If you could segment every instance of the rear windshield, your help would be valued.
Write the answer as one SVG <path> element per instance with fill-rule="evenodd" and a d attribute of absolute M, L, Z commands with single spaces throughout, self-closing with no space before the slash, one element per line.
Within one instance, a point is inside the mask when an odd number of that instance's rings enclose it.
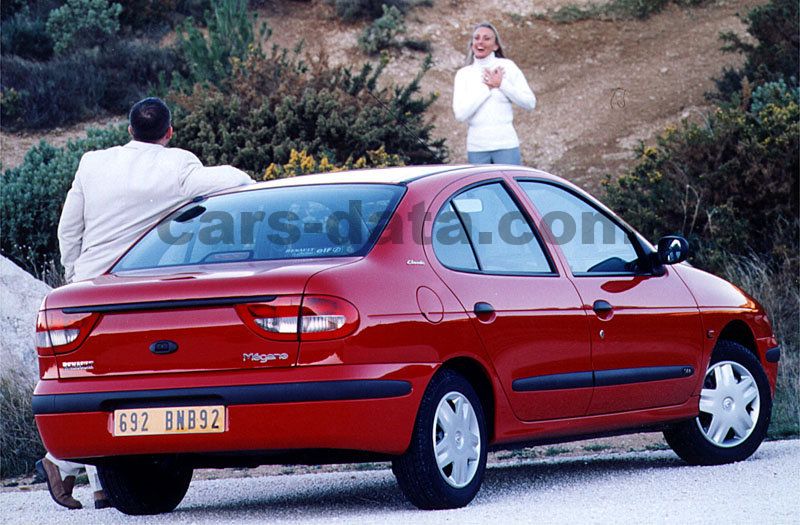
<path fill-rule="evenodd" d="M 190 203 L 170 215 L 141 239 L 113 268 L 113 272 L 137 269 L 243 261 L 355 256 L 364 255 L 372 248 L 405 191 L 401 186 L 374 184 L 337 184 L 262 189 L 216 196 Z"/>

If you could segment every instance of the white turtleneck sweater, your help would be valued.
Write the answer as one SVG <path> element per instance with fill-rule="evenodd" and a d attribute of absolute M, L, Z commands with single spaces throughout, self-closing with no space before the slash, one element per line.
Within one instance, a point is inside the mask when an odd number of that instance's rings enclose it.
<path fill-rule="evenodd" d="M 519 147 L 519 140 L 513 126 L 512 102 L 528 110 L 535 109 L 536 99 L 523 74 L 513 61 L 503 58 L 497 58 L 493 52 L 483 59 L 475 59 L 473 63 L 460 69 L 457 73 L 455 79 L 453 101 L 453 110 L 457 120 L 468 122 L 467 151 L 473 152 L 490 151 Z M 503 67 L 504 75 L 499 88 L 491 89 L 482 81 L 484 69 L 493 69 L 499 67 Z"/>

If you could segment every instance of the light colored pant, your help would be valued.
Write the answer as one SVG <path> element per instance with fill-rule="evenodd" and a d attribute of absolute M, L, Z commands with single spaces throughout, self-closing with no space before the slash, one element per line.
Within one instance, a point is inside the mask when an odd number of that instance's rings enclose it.
<path fill-rule="evenodd" d="M 62 479 L 68 476 L 78 476 L 81 470 L 85 469 L 92 490 L 96 492 L 102 490 L 101 482 L 100 482 L 96 467 L 92 465 L 78 463 L 57 459 L 48 452 L 45 457 L 59 468 L 62 478 Z"/>
<path fill-rule="evenodd" d="M 467 152 L 468 156 L 468 162 L 471 164 L 498 164 L 521 165 L 521 156 L 519 147 L 514 148 L 489 151 Z"/>

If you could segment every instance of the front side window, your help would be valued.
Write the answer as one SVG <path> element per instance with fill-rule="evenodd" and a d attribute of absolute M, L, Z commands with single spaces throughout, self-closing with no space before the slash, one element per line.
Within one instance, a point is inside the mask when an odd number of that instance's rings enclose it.
<path fill-rule="evenodd" d="M 530 273 L 549 273 L 553 271 L 539 241 L 521 211 L 500 183 L 491 183 L 466 190 L 453 198 L 444 205 L 435 218 L 432 241 L 435 254 L 442 264 L 453 269 L 478 271 L 501 274 Z"/>
<path fill-rule="evenodd" d="M 269 188 L 221 195 L 188 204 L 170 215 L 146 235 L 119 261 L 112 271 L 242 261 L 312 258 L 363 255 L 371 249 L 405 191 L 401 186 L 373 184 L 333 184 L 324 185 Z"/>
<path fill-rule="evenodd" d="M 619 273 L 624 274 L 634 272 L 638 256 L 627 232 L 596 208 L 577 196 L 566 190 L 549 183 L 524 181 L 520 185 L 538 210 L 556 242 L 560 247 L 566 258 L 573 274 Z"/>

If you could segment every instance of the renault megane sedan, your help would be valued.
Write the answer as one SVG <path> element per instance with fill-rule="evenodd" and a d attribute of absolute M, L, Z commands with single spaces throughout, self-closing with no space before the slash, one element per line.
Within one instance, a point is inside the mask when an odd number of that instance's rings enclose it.
<path fill-rule="evenodd" d="M 669 235 L 653 246 L 598 201 L 563 179 L 532 169 L 510 166 L 427 166 L 313 175 L 267 182 L 197 198 L 169 214 L 99 278 L 57 288 L 46 297 L 36 323 L 40 377 L 32 402 L 44 445 L 57 457 L 95 464 L 112 504 L 126 514 L 151 514 L 172 511 L 186 494 L 194 468 L 296 463 L 390 460 L 400 488 L 412 503 L 423 510 L 466 506 L 480 489 L 489 448 L 648 430 L 662 430 L 670 447 L 689 464 L 720 464 L 749 458 L 763 440 L 769 421 L 780 350 L 762 307 L 735 286 L 684 263 L 689 248 L 683 238 Z"/>

